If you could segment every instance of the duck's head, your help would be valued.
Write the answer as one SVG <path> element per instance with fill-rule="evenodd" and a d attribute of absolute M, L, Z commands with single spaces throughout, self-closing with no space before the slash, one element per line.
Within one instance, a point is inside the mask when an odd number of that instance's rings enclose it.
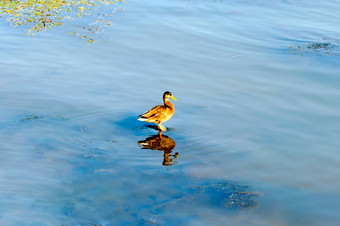
<path fill-rule="evenodd" d="M 173 96 L 171 92 L 167 91 L 163 94 L 163 99 L 166 100 L 170 98 L 176 101 L 178 100 L 174 97 Z"/>

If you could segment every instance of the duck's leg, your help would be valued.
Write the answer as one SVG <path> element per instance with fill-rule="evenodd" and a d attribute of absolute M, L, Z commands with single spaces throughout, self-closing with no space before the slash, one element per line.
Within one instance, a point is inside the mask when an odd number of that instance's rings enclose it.
<path fill-rule="evenodd" d="M 162 126 L 160 122 L 158 125 L 158 127 L 162 132 L 165 131 L 166 131 L 166 127 Z"/>

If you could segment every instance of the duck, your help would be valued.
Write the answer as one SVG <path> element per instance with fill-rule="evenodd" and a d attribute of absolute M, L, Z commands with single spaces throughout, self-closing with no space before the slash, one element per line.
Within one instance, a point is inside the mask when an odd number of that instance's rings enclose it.
<path fill-rule="evenodd" d="M 166 131 L 166 127 L 165 127 L 161 125 L 162 123 L 167 121 L 174 115 L 175 109 L 173 105 L 170 101 L 169 99 L 177 100 L 172 94 L 170 91 L 166 91 L 163 95 L 163 105 L 158 105 L 154 107 L 142 114 L 137 117 L 140 117 L 136 120 L 143 121 L 158 124 L 158 128 L 161 132 Z"/>

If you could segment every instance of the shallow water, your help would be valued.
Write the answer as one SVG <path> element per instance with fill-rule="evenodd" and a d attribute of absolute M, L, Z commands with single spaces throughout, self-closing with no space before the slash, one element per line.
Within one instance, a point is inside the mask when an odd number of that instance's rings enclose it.
<path fill-rule="evenodd" d="M 0 47 L 0 151 L 0 223 L 8 225 L 118 225 L 122 224 L 249 225 L 335 225 L 340 223 L 339 160 L 340 133 L 339 20 L 340 3 L 336 2 L 310 1 L 131 1 L 104 9 L 109 12 L 117 7 L 122 8 L 111 17 L 113 26 L 105 28 L 94 45 L 88 45 L 77 37 L 66 35 L 74 23 L 28 37 L 24 27 L 12 27 L 1 18 L 0 29 L 1 42 Z M 178 100 L 174 117 L 163 125 L 169 129 L 164 134 L 169 148 L 142 149 L 146 139 L 156 139 L 157 132 L 136 119 L 139 114 L 160 103 L 162 94 L 169 89 Z M 84 18 L 83 23 L 90 23 L 92 19 Z"/>

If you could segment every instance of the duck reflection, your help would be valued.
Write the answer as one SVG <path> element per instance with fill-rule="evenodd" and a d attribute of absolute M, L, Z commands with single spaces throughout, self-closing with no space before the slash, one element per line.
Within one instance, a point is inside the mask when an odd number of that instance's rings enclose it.
<path fill-rule="evenodd" d="M 177 161 L 174 160 L 178 157 L 178 151 L 173 154 L 172 150 L 176 147 L 176 142 L 172 139 L 169 137 L 165 135 L 161 135 L 161 132 L 157 135 L 150 136 L 144 140 L 137 141 L 139 145 L 142 145 L 142 149 L 148 149 L 155 150 L 164 151 L 163 160 L 163 161 L 162 165 L 167 166 L 169 166 L 177 164 Z"/>

